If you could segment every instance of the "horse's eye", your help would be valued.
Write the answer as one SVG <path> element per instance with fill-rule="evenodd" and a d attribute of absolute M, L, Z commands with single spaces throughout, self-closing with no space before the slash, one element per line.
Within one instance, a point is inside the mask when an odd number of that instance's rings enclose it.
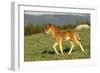
<path fill-rule="evenodd" d="M 49 28 L 50 27 L 47 27 L 47 31 Z"/>

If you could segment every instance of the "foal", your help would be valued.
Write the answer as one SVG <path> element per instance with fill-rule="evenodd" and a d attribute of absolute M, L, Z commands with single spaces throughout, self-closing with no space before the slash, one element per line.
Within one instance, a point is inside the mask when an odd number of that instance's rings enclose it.
<path fill-rule="evenodd" d="M 47 34 L 51 33 L 54 39 L 55 39 L 55 43 L 54 43 L 53 47 L 57 55 L 58 54 L 59 54 L 56 48 L 57 45 L 59 45 L 60 50 L 62 55 L 63 55 L 63 51 L 62 44 L 63 41 L 70 41 L 71 45 L 71 48 L 69 52 L 68 51 L 68 55 L 71 53 L 75 45 L 75 44 L 79 45 L 83 53 L 84 51 L 84 50 L 82 46 L 80 40 L 79 42 L 80 39 L 77 32 L 73 31 L 62 31 L 56 26 L 50 23 L 47 25 L 47 27 L 45 31 L 46 35 Z"/>

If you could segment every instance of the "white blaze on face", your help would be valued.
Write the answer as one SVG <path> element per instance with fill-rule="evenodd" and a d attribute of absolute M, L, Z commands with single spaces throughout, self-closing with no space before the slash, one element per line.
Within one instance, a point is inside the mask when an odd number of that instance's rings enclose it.
<path fill-rule="evenodd" d="M 45 32 L 46 34 L 50 34 L 49 33 L 46 29 Z"/>

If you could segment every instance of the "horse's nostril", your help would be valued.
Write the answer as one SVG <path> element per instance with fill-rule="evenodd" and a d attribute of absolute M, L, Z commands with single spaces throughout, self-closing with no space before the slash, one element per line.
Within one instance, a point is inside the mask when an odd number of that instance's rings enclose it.
<path fill-rule="evenodd" d="M 48 34 L 47 30 L 46 32 L 45 30 L 45 34 Z"/>

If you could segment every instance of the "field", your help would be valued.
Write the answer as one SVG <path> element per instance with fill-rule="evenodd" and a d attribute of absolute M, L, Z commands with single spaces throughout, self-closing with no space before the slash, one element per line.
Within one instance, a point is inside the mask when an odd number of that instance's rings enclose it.
<path fill-rule="evenodd" d="M 71 54 L 69 55 L 68 56 L 68 52 L 70 49 L 70 44 L 69 42 L 65 42 L 63 43 L 63 47 L 64 55 L 57 55 L 54 50 L 52 46 L 53 46 L 54 42 L 54 41 L 51 34 L 47 35 L 44 33 L 38 33 L 30 35 L 25 36 L 24 39 L 24 61 L 42 61 L 57 60 L 62 60 L 77 59 L 85 59 L 90 58 L 90 29 L 81 29 L 83 30 L 79 30 L 77 31 L 81 39 L 82 40 L 80 40 L 82 44 L 85 51 L 86 52 L 82 52 L 79 46 L 75 46 Z M 60 50 L 58 46 L 57 45 L 57 49 L 59 52 L 60 54 Z"/>

